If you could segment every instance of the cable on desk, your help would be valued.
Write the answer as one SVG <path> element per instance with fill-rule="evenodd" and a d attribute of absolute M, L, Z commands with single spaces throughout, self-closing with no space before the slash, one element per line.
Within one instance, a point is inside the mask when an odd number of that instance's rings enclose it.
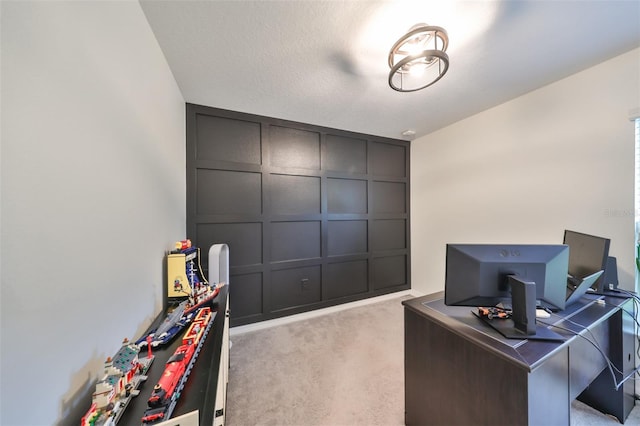
<path fill-rule="evenodd" d="M 635 323 L 637 328 L 636 331 L 636 337 L 637 341 L 636 350 L 636 356 L 640 358 L 640 335 L 637 330 L 640 330 L 640 322 L 635 314 L 640 310 L 640 297 L 634 293 L 621 289 L 617 291 L 632 297 L 634 303 L 634 307 L 635 313 L 630 312 L 625 309 L 621 307 L 619 308 L 630 316 Z"/>
<path fill-rule="evenodd" d="M 636 326 L 636 342 L 637 340 L 636 349 L 636 357 L 640 359 L 640 335 L 638 332 L 640 329 L 640 322 L 637 317 L 634 313 L 628 311 L 621 306 L 613 304 L 608 304 L 606 305 L 617 307 L 628 315 L 635 322 Z M 640 310 L 640 296 L 632 292 L 627 291 L 622 289 L 618 289 L 614 290 L 611 290 L 625 295 L 632 298 L 634 305 L 634 311 L 637 312 Z M 605 304 L 607 302 L 602 299 Z"/>
<path fill-rule="evenodd" d="M 616 391 L 619 390 L 622 385 L 640 370 L 640 366 L 636 368 L 625 377 L 623 372 L 618 369 L 611 361 L 597 343 L 592 341 L 588 338 L 570 329 L 554 324 L 538 320 L 536 320 L 545 325 L 552 327 L 557 328 L 575 335 L 584 339 L 596 348 L 604 359 L 611 374 Z M 584 329 L 588 329 L 582 325 L 565 318 L 564 320 Z M 619 383 L 616 377 L 615 372 L 619 373 L 623 378 Z"/>
<path fill-rule="evenodd" d="M 640 296 L 632 292 L 622 289 L 611 290 L 623 294 L 627 296 L 631 297 L 634 303 L 634 312 L 630 312 L 620 306 L 616 305 L 609 304 L 609 305 L 620 308 L 621 310 L 629 315 L 634 322 L 636 326 L 636 359 L 640 359 L 640 333 L 637 332 L 640 330 L 640 323 L 636 315 L 636 314 L 640 309 Z M 634 371 L 637 373 L 640 371 L 640 365 L 638 365 Z M 638 380 L 637 378 L 634 380 Z"/>
<path fill-rule="evenodd" d="M 616 292 L 625 294 L 639 301 L 640 301 L 640 296 L 637 294 L 633 292 L 619 288 L 611 290 L 608 291 L 612 292 L 616 293 Z"/>

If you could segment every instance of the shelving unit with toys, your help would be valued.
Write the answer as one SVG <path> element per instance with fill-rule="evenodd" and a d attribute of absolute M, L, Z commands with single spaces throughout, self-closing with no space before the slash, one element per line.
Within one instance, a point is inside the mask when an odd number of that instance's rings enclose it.
<path fill-rule="evenodd" d="M 209 250 L 209 282 L 202 275 L 199 262 L 199 249 L 185 246 L 187 253 L 172 252 L 169 256 L 177 254 L 185 254 L 180 269 L 184 268 L 186 280 L 193 294 L 207 286 L 207 297 L 214 295 L 203 304 L 205 310 L 210 311 L 211 323 L 207 329 L 207 334 L 203 334 L 199 352 L 189 367 L 190 373 L 172 402 L 172 410 L 170 419 L 160 418 L 148 423 L 157 426 L 173 426 L 177 422 L 183 426 L 190 424 L 199 425 L 223 425 L 225 417 L 226 391 L 228 380 L 228 314 L 229 250 L 226 244 L 215 244 Z M 127 365 L 126 371 L 120 376 L 125 379 L 113 380 L 123 391 L 99 388 L 100 383 L 106 382 L 106 376 L 98 382 L 95 393 L 108 396 L 116 393 L 128 396 L 126 401 L 119 399 L 109 406 L 94 398 L 93 404 L 78 423 L 82 425 L 141 425 L 143 417 L 149 408 L 148 403 L 153 394 L 154 387 L 161 379 L 168 361 L 190 337 L 179 332 L 177 338 L 151 349 L 143 350 L 137 344 L 125 341 L 122 349 L 113 357 L 118 357 L 123 350 L 128 355 L 124 361 Z M 152 341 L 154 331 L 161 327 L 170 314 L 169 310 L 158 315 L 154 323 L 140 340 L 146 343 Z M 99 420 L 92 411 L 99 411 L 100 406 L 110 408 L 101 412 L 102 416 Z M 193 303 L 186 294 L 181 302 Z M 193 327 L 186 326 L 186 333 L 193 333 Z M 198 254 L 186 261 L 190 253 Z M 183 252 L 184 240 L 178 252 Z M 192 260 L 194 268 L 187 266 Z"/>

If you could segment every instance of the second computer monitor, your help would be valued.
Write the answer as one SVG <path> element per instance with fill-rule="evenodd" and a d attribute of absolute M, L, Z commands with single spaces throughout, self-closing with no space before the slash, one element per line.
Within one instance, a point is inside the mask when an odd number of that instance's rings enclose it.
<path fill-rule="evenodd" d="M 607 267 L 610 239 L 568 230 L 565 230 L 563 243 L 570 247 L 568 273 L 573 277 L 580 280 L 598 271 L 605 270 L 605 276 L 608 272 Z M 601 276 L 594 284 L 592 288 L 597 291 L 602 292 L 604 280 Z"/>

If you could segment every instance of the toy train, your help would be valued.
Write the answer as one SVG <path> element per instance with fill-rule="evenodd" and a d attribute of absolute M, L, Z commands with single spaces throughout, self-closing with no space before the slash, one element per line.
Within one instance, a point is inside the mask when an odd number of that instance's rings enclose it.
<path fill-rule="evenodd" d="M 154 387 L 152 394 L 148 401 L 148 407 L 142 419 L 143 424 L 148 424 L 168 419 L 173 411 L 181 392 L 185 384 L 213 322 L 215 315 L 208 306 L 200 309 L 184 336 L 181 344 L 167 362 L 163 373 L 159 381 Z"/>

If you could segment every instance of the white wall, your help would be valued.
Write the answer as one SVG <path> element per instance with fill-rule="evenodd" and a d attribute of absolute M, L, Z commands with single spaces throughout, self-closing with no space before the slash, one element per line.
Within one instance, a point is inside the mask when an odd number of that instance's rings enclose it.
<path fill-rule="evenodd" d="M 568 229 L 611 238 L 610 256 L 617 256 L 621 287 L 634 289 L 635 254 L 633 205 L 634 179 L 634 125 L 629 119 L 629 110 L 640 106 L 640 48 L 618 57 L 413 141 L 411 147 L 411 201 L 412 289 L 429 294 L 444 289 L 445 243 L 562 243 L 563 231 Z"/>
<path fill-rule="evenodd" d="M 40 425 L 70 422 L 70 412 L 90 408 L 78 406 L 78 398 L 90 392 L 106 357 L 114 354 L 124 337 L 134 338 L 162 308 L 164 254 L 175 241 L 185 237 L 185 103 L 137 1 L 71 2 L 1 2 L 2 97 L 1 164 L 1 388 L 0 425 Z"/>

